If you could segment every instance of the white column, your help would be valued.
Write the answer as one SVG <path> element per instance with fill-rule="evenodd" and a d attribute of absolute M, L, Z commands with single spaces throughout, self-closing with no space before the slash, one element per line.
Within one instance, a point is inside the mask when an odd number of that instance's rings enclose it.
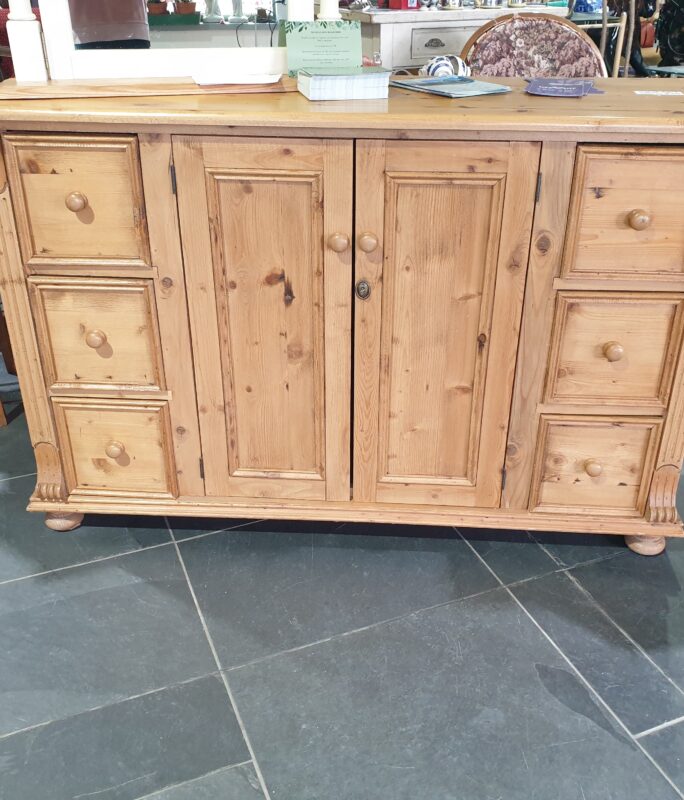
<path fill-rule="evenodd" d="M 47 82 L 48 76 L 41 32 L 41 26 L 31 8 L 30 0 L 10 0 L 10 13 L 8 17 L 7 30 L 17 82 Z"/>

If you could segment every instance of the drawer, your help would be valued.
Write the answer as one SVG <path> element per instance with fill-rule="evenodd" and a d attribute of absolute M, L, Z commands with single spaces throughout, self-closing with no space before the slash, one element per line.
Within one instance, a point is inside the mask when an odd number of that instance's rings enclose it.
<path fill-rule="evenodd" d="M 29 281 L 34 317 L 36 322 L 47 383 L 54 388 L 66 387 L 123 388 L 164 388 L 159 354 L 160 350 L 152 282 L 144 280 L 110 280 L 31 277 Z"/>
<path fill-rule="evenodd" d="M 163 401 L 108 400 L 102 401 L 77 398 L 52 398 L 60 448 L 63 454 L 65 474 L 68 491 L 86 494 L 117 494 L 171 497 L 177 494 L 175 473 L 173 463 L 168 405 Z"/>
<path fill-rule="evenodd" d="M 23 258 L 28 266 L 104 266 L 143 267 L 150 264 L 137 139 L 131 136 L 100 137 L 89 136 L 8 135 L 3 138 L 8 175 L 12 192 Z"/>
<path fill-rule="evenodd" d="M 546 401 L 562 403 L 613 403 L 617 405 L 641 405 L 661 408 L 667 405 L 676 356 L 679 351 L 683 320 L 683 296 L 671 294 L 560 292 L 558 296 L 547 378 Z"/>
<path fill-rule="evenodd" d="M 643 516 L 658 443 L 661 422 L 657 419 L 566 416 L 562 417 L 542 415 L 533 478 L 530 508 L 537 511 L 554 512 L 596 513 L 625 516 Z"/>
<path fill-rule="evenodd" d="M 684 147 L 583 146 L 578 148 L 562 274 L 569 278 L 603 278 L 616 276 L 626 279 L 676 279 L 684 276 Z"/>
<path fill-rule="evenodd" d="M 459 55 L 472 32 L 471 29 L 448 27 L 450 28 L 414 28 L 411 32 L 411 59 L 428 59 L 434 56 L 449 54 Z"/>

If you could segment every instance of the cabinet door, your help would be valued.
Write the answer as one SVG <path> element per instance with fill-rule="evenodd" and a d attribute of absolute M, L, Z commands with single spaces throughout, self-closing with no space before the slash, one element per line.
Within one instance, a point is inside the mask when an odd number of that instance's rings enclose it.
<path fill-rule="evenodd" d="M 351 257 L 353 152 L 351 143 L 325 141 L 176 137 L 173 142 L 193 341 L 206 490 L 210 496 L 349 500 L 351 376 Z"/>
<path fill-rule="evenodd" d="M 538 167 L 539 147 L 529 143 L 368 142 L 357 145 L 355 362 L 354 453 L 354 500 L 496 507 L 499 501 Z M 366 280 L 370 294 L 358 283 Z"/>

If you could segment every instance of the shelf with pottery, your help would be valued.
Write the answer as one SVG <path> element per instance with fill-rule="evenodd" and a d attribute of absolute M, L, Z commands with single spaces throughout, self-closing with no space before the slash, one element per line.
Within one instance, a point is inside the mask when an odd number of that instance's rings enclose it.
<path fill-rule="evenodd" d="M 409 10 L 373 9 L 366 11 L 341 10 L 342 18 L 361 22 L 364 55 L 370 56 L 379 51 L 384 66 L 391 69 L 422 66 L 430 57 L 447 54 L 459 55 L 471 35 L 488 21 L 517 10 L 527 13 L 542 13 L 565 17 L 568 13 L 567 6 L 559 7 L 543 5 L 524 5 L 516 9 L 503 5 L 487 8 L 476 8 L 472 5 L 448 10 Z"/>
<path fill-rule="evenodd" d="M 55 530 L 71 530 L 88 513 L 353 520 L 623 534 L 637 552 L 659 553 L 667 536 L 683 534 L 674 501 L 684 450 L 684 219 L 684 133 L 656 79 L 610 81 L 595 81 L 606 92 L 570 102 L 526 95 L 521 81 L 507 81 L 514 92 L 460 103 L 392 89 L 388 101 L 312 104 L 299 94 L 0 101 L 3 157 L 0 178 L 0 285 L 37 462 L 37 484 L 29 505 Z"/>

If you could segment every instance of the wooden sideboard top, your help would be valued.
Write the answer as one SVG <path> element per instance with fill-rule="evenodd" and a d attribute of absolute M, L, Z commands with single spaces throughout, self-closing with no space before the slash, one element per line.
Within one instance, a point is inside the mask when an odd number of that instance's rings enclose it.
<path fill-rule="evenodd" d="M 256 128 L 273 134 L 308 131 L 322 137 L 384 136 L 394 138 L 448 138 L 507 137 L 523 139 L 628 139 L 648 137 L 650 141 L 684 143 L 684 82 L 653 78 L 649 79 L 598 79 L 595 84 L 606 93 L 577 98 L 548 98 L 526 95 L 522 79 L 496 79 L 514 88 L 510 94 L 480 97 L 458 101 L 391 88 L 389 100 L 310 102 L 297 92 L 280 94 L 225 95 L 22 100 L 0 101 L 0 127 L 4 129 L 97 130 L 105 124 L 108 130 L 168 130 L 247 133 Z"/>

